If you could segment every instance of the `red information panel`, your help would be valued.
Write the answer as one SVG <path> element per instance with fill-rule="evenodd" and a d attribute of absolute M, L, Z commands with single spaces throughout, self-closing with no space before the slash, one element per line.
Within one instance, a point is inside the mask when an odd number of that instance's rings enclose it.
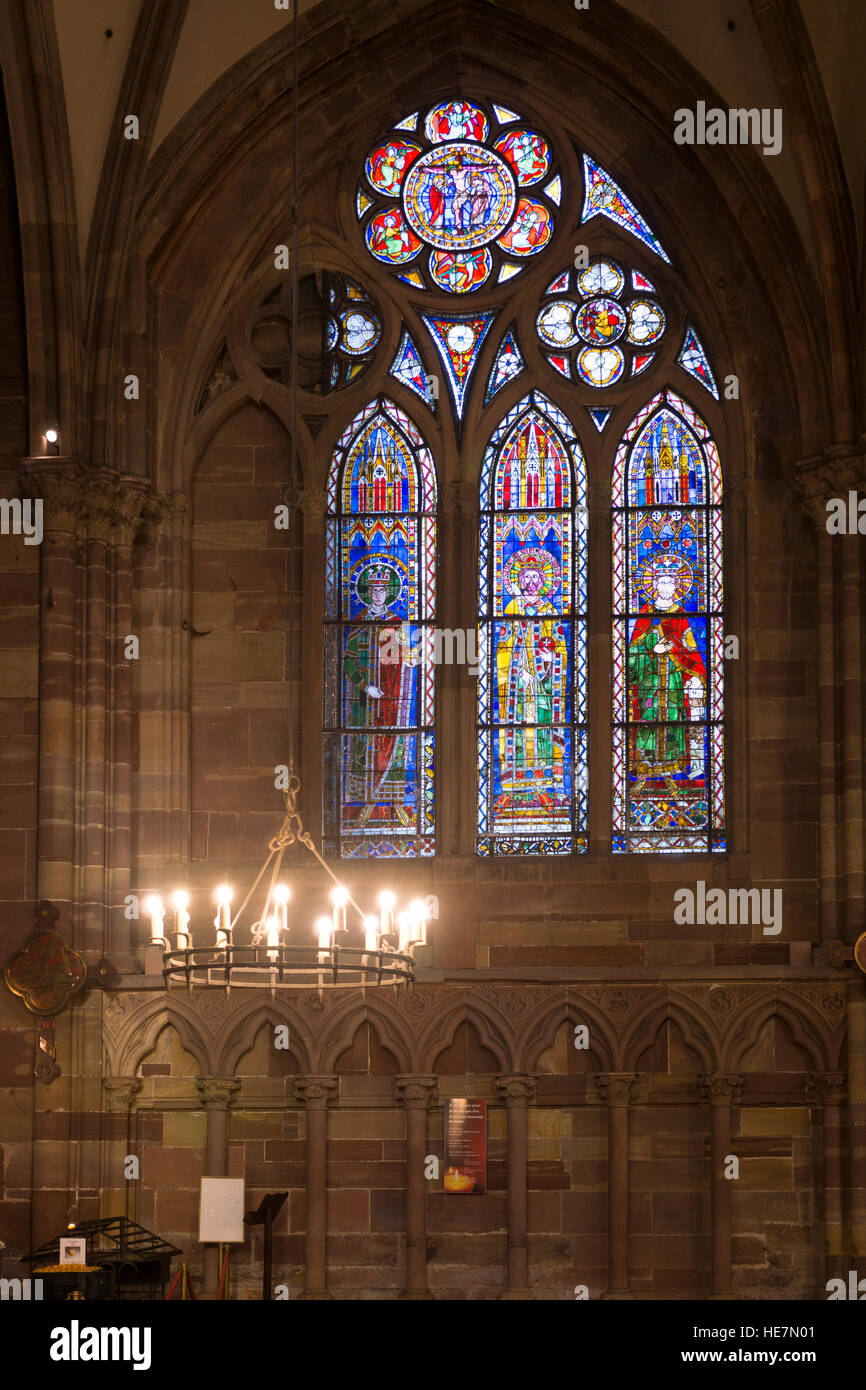
<path fill-rule="evenodd" d="M 487 1130 L 486 1099 L 452 1099 L 445 1102 L 445 1164 L 444 1189 L 446 1193 L 461 1194 L 485 1193 L 486 1189 L 486 1148 Z"/>

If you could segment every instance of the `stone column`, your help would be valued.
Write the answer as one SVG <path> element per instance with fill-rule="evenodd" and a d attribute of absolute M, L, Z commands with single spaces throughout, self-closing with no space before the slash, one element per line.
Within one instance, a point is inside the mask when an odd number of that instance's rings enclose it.
<path fill-rule="evenodd" d="M 732 1290 L 732 1246 L 731 1181 L 724 1176 L 726 1156 L 731 1150 L 731 1109 L 739 1100 L 742 1076 L 736 1073 L 710 1072 L 700 1075 L 700 1085 L 711 1106 L 711 1213 L 712 1235 L 712 1299 L 729 1299 L 734 1297 Z"/>
<path fill-rule="evenodd" d="M 429 1075 L 401 1075 L 395 1079 L 395 1099 L 406 1107 L 407 1115 L 406 1159 L 406 1198 L 407 1280 L 406 1289 L 400 1296 L 402 1300 L 431 1300 L 433 1296 L 427 1287 L 426 1206 L 426 1180 L 424 1174 L 424 1164 L 426 1153 L 426 1119 L 428 1106 L 437 1102 L 437 1078 Z"/>
<path fill-rule="evenodd" d="M 633 1098 L 636 1073 L 626 1072 L 597 1074 L 596 1083 L 608 1106 L 608 1242 L 608 1287 L 602 1298 L 616 1300 L 632 1298 L 629 1283 L 628 1256 L 629 1150 L 629 1107 Z"/>
<path fill-rule="evenodd" d="M 206 1112 L 207 1119 L 204 1176 L 222 1177 L 226 1176 L 227 1156 L 227 1119 L 229 1106 L 240 1087 L 240 1079 L 226 1077 L 203 1077 L 197 1079 L 196 1083 L 202 1105 Z M 205 1248 L 204 1273 L 204 1293 L 213 1298 L 217 1293 L 219 1281 L 219 1250 L 217 1244 L 207 1244 Z"/>
<path fill-rule="evenodd" d="M 326 1166 L 327 1151 L 327 1108 L 330 1100 L 339 1094 L 339 1079 L 332 1075 L 310 1075 L 295 1078 L 296 1096 L 306 1104 L 306 1285 L 299 1298 L 305 1300 L 329 1300 L 333 1297 L 327 1289 L 326 1244 L 327 1226 Z"/>
<path fill-rule="evenodd" d="M 535 1099 L 536 1083 L 534 1076 L 526 1074 L 510 1074 L 496 1077 L 497 1089 L 507 1108 L 508 1227 L 507 1268 L 507 1286 L 499 1298 L 510 1301 L 534 1300 L 535 1296 L 528 1285 L 528 1203 L 527 1180 L 528 1146 L 528 1104 Z"/>
<path fill-rule="evenodd" d="M 64 917 L 71 912 L 74 898 L 75 854 L 75 752 L 77 533 L 81 522 L 84 500 L 83 470 L 75 459 L 29 460 L 24 467 L 21 486 L 28 496 L 43 503 L 43 541 L 40 554 L 39 721 L 38 862 L 38 898 L 53 900 Z"/>
<path fill-rule="evenodd" d="M 123 1215 L 134 1219 L 134 1204 L 129 1199 L 133 1183 L 124 1176 L 125 1159 L 130 1150 L 132 1136 L 130 1130 L 131 1112 L 137 1095 L 143 1084 L 141 1078 L 103 1077 L 103 1085 L 107 1113 L 109 1117 L 107 1142 L 103 1145 L 104 1163 L 100 1196 L 100 1217 Z"/>
<path fill-rule="evenodd" d="M 321 672 L 324 668 L 323 618 L 323 578 L 325 571 L 324 531 L 327 496 L 323 490 L 305 489 L 301 495 L 301 508 L 303 515 L 303 567 L 302 630 L 304 634 L 305 662 L 309 670 Z M 311 828 L 314 839 L 320 840 L 324 809 L 322 739 L 322 686 L 316 680 L 305 680 L 300 685 L 300 724 L 302 739 L 299 759 L 302 782 L 302 804 L 300 808 L 305 824 Z"/>
<path fill-rule="evenodd" d="M 475 680 L 468 675 L 468 668 L 452 664 L 443 664 L 435 671 L 439 721 L 454 732 L 454 756 L 447 776 L 455 779 L 446 786 L 441 760 L 439 789 L 437 795 L 437 839 L 442 855 L 473 852 L 476 818 L 475 780 L 460 775 L 459 769 L 477 766 L 477 735 L 475 698 L 462 698 L 475 689 Z M 441 488 L 438 553 L 454 555 L 455 563 L 440 567 L 435 621 L 439 627 L 478 632 L 478 489 L 477 476 L 468 481 L 451 481 Z"/>
<path fill-rule="evenodd" d="M 822 1138 L 823 1206 L 824 1241 L 820 1256 L 817 1282 L 819 1298 L 823 1296 L 822 1290 L 827 1278 L 846 1274 L 839 1266 L 839 1261 L 844 1252 L 843 1183 L 840 1108 L 845 1096 L 846 1076 L 843 1072 L 811 1073 L 808 1079 L 811 1095 L 816 1104 Z"/>
<path fill-rule="evenodd" d="M 856 1258 L 866 1257 L 866 981 L 859 977 L 850 980 L 847 987 L 848 1136 L 849 1156 L 848 1174 L 850 1238 L 849 1253 Z"/>

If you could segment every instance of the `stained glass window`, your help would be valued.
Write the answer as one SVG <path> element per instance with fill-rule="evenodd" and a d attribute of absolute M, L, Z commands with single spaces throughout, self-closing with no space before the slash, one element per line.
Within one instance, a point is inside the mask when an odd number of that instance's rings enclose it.
<path fill-rule="evenodd" d="M 483 460 L 480 497 L 479 726 L 478 853 L 482 855 L 565 854 L 586 849 L 587 781 L 587 648 L 586 625 L 587 555 L 586 475 L 582 452 L 571 421 L 547 398 L 534 390 L 509 411 L 492 436 Z"/>
<path fill-rule="evenodd" d="M 434 802 L 433 665 L 422 659 L 431 648 L 426 636 L 435 616 L 436 526 L 436 477 L 431 453 L 408 414 L 382 395 L 356 416 L 338 441 L 329 472 L 326 521 L 324 842 L 328 853 L 346 858 L 430 856 L 434 851 Z"/>
<path fill-rule="evenodd" d="M 724 850 L 723 699 L 722 483 L 718 450 L 705 424 L 685 401 L 668 389 L 654 397 L 637 415 L 616 451 L 613 482 L 613 851 L 702 852 Z"/>
<path fill-rule="evenodd" d="M 462 294 L 509 280 L 550 243 L 562 194 L 562 181 L 550 143 L 515 113 L 504 107 L 452 98 L 404 119 L 374 146 L 366 160 L 356 199 L 356 211 L 369 253 L 393 271 L 397 278 L 418 288 Z"/>

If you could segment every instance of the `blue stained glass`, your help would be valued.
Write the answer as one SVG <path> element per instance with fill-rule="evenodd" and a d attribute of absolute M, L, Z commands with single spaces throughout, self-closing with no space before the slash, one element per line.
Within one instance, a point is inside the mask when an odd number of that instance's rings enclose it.
<path fill-rule="evenodd" d="M 517 343 L 515 332 L 512 326 L 505 335 L 497 351 L 488 381 L 483 404 L 487 405 L 496 393 L 524 370 L 525 365 Z"/>
<path fill-rule="evenodd" d="M 635 236 L 669 264 L 669 258 L 647 223 L 613 178 L 588 155 L 584 153 L 585 198 L 581 221 L 585 223 L 598 213 L 605 216 Z"/>
<path fill-rule="evenodd" d="M 341 437 L 331 463 L 327 491 L 330 515 L 326 523 L 324 806 L 325 852 L 345 858 L 412 858 L 434 854 L 434 768 L 432 668 L 413 659 L 432 633 L 435 562 L 435 477 L 430 453 L 407 414 L 382 396 L 363 409 Z"/>
<path fill-rule="evenodd" d="M 460 315 L 421 316 L 444 366 L 452 395 L 458 420 L 462 418 L 466 392 L 483 343 L 495 316 L 494 312 Z"/>
<path fill-rule="evenodd" d="M 408 331 L 404 329 L 399 348 L 389 371 L 394 377 L 412 390 L 435 412 L 435 401 L 429 389 L 420 354 Z"/>
<path fill-rule="evenodd" d="M 613 474 L 613 766 L 614 852 L 679 853 L 719 852 L 724 843 L 723 694 L 723 616 L 721 612 L 721 479 L 716 448 L 703 422 L 681 398 L 666 390 L 639 412 L 618 447 Z"/>
<path fill-rule="evenodd" d="M 719 393 L 705 352 L 693 328 L 689 325 L 686 330 L 682 347 L 678 359 L 679 364 L 697 380 L 718 401 Z"/>
<path fill-rule="evenodd" d="M 482 467 L 479 571 L 480 621 L 478 703 L 479 721 L 478 854 L 565 854 L 586 849 L 586 626 L 583 614 L 586 598 L 586 482 L 584 460 L 571 423 L 541 392 L 532 392 L 505 416 L 491 438 Z"/>
<path fill-rule="evenodd" d="M 588 413 L 599 433 L 603 431 L 606 424 L 609 419 L 612 412 L 610 409 L 591 408 L 587 407 Z"/>

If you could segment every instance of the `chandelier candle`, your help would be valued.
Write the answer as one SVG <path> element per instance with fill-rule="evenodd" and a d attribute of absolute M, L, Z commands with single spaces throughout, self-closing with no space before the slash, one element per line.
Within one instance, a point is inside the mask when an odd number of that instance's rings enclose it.
<path fill-rule="evenodd" d="M 396 900 L 394 894 L 390 892 L 383 892 L 379 898 L 379 903 L 381 910 L 381 918 L 380 935 L 384 937 L 390 935 L 393 930 L 393 911 Z"/>
<path fill-rule="evenodd" d="M 172 900 L 174 908 L 174 945 L 176 950 L 185 950 L 192 947 L 192 938 L 189 930 L 190 916 L 187 910 L 189 902 L 189 894 L 179 889 L 173 895 Z"/>
<path fill-rule="evenodd" d="M 231 929 L 230 906 L 232 899 L 232 892 L 230 887 L 223 885 L 217 889 L 216 896 L 218 907 L 217 915 L 213 921 L 216 928 L 216 948 L 223 948 L 231 945 Z"/>
<path fill-rule="evenodd" d="M 342 886 L 337 886 L 332 890 L 333 914 L 333 930 L 334 934 L 347 931 L 346 906 L 349 896 L 348 890 Z"/>
<path fill-rule="evenodd" d="M 278 950 L 273 948 L 278 948 L 280 944 L 280 930 L 279 919 L 275 916 L 270 916 L 267 922 L 267 933 L 268 959 L 273 962 L 276 962 L 278 958 Z"/>
<path fill-rule="evenodd" d="M 145 899 L 144 907 L 151 920 L 151 945 L 161 946 L 164 942 L 164 930 L 163 926 L 165 914 L 162 899 L 154 894 Z"/>
<path fill-rule="evenodd" d="M 279 930 L 285 933 L 288 933 L 288 917 L 287 906 L 290 895 L 290 890 L 287 884 L 277 884 L 274 889 L 273 897 L 277 912 Z"/>

